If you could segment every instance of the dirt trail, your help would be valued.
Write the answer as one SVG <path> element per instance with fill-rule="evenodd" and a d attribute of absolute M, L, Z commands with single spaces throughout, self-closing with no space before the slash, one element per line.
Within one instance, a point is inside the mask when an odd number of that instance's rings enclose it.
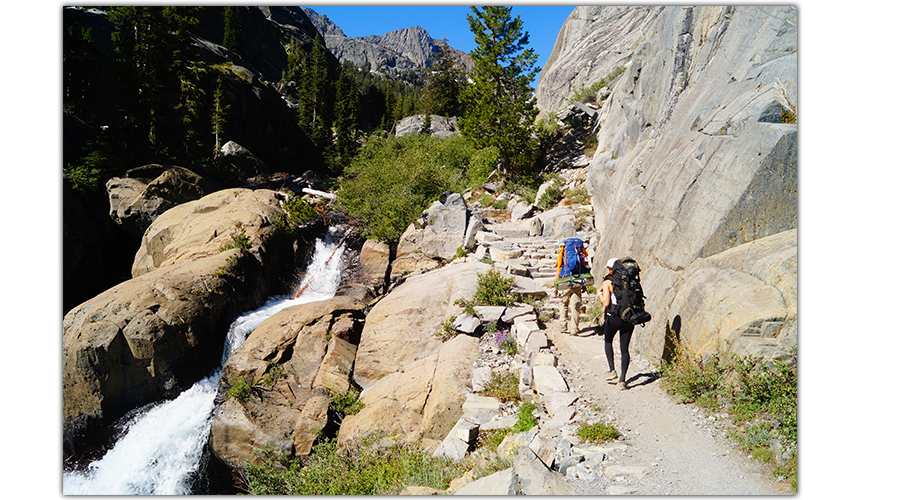
<path fill-rule="evenodd" d="M 702 410 L 691 405 L 677 404 L 664 392 L 654 374 L 655 368 L 649 361 L 632 352 L 627 378 L 630 389 L 623 391 L 605 381 L 604 375 L 608 370 L 602 335 L 598 329 L 583 326 L 578 335 L 561 334 L 558 319 L 548 322 L 545 332 L 557 351 L 559 369 L 568 382 L 570 390 L 599 403 L 603 413 L 624 436 L 627 449 L 612 452 L 604 463 L 603 479 L 599 481 L 573 481 L 581 494 L 692 495 L 793 495 L 787 482 L 778 482 L 764 465 L 748 458 L 726 434 L 730 424 L 726 416 L 708 418 Z M 619 354 L 615 353 L 616 370 L 620 370 Z M 612 344 L 618 352 L 618 337 Z M 641 335 L 641 327 L 637 327 L 634 335 Z M 586 302 L 593 299 L 585 295 Z"/>

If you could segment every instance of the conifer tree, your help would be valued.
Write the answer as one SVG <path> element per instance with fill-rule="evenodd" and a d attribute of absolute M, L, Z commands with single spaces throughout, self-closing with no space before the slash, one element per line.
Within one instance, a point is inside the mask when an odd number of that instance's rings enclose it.
<path fill-rule="evenodd" d="M 242 27 L 239 8 L 241 7 L 229 6 L 225 6 L 223 11 L 224 29 L 223 46 L 234 53 L 239 55 L 243 41 Z"/>
<path fill-rule="evenodd" d="M 425 111 L 429 113 L 446 116 L 460 116 L 462 108 L 460 100 L 465 76 L 462 70 L 459 66 L 450 49 L 446 39 L 438 43 L 439 48 L 430 59 L 432 63 L 431 67 L 427 69 L 426 85 L 424 98 Z"/>
<path fill-rule="evenodd" d="M 472 139 L 479 147 L 494 146 L 500 150 L 500 162 L 502 170 L 508 173 L 523 175 L 528 173 L 536 156 L 536 146 L 532 137 L 535 119 L 538 113 L 531 91 L 530 85 L 539 71 L 533 67 L 538 56 L 529 46 L 529 33 L 523 30 L 520 16 L 511 17 L 511 7 L 487 6 L 482 9 L 472 7 L 472 14 L 467 15 L 470 29 L 475 35 L 476 47 L 470 54 L 475 63 L 475 68 L 468 76 L 475 82 L 464 89 L 463 98 L 465 113 L 459 121 L 462 134 Z"/>
<path fill-rule="evenodd" d="M 355 155 L 357 148 L 357 139 L 356 135 L 359 125 L 359 92 L 355 82 L 342 71 L 336 83 L 335 116 L 334 124 L 335 132 L 335 144 L 336 162 L 346 162 Z"/>
<path fill-rule="evenodd" d="M 217 78 L 217 82 L 213 98 L 212 123 L 215 144 L 214 155 L 217 157 L 222 145 L 222 136 L 224 132 L 227 121 L 227 115 L 230 105 L 225 102 L 221 75 Z"/>
<path fill-rule="evenodd" d="M 332 100 L 329 94 L 330 86 L 328 79 L 328 70 L 324 50 L 324 43 L 320 34 L 317 34 L 314 44 L 306 59 L 302 69 L 299 84 L 298 106 L 300 118 L 299 122 L 300 126 L 321 150 L 325 150 L 330 143 L 331 125 L 331 109 Z"/>

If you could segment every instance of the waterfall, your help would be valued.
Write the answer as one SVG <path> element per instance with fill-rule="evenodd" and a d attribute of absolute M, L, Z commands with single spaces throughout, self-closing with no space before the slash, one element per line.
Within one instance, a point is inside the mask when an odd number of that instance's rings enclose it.
<path fill-rule="evenodd" d="M 342 247 L 340 243 L 341 228 L 331 228 L 325 237 L 317 241 L 312 261 L 298 287 L 303 292 L 295 298 L 288 296 L 273 297 L 258 309 L 245 313 L 234 320 L 226 337 L 221 367 L 172 400 L 157 404 L 152 404 L 139 411 L 124 423 L 121 436 L 107 453 L 84 470 L 63 472 L 63 495 L 183 495 L 192 493 L 192 485 L 201 473 L 203 448 L 208 438 L 217 384 L 226 360 L 264 320 L 287 307 L 332 298 L 340 284 Z"/>

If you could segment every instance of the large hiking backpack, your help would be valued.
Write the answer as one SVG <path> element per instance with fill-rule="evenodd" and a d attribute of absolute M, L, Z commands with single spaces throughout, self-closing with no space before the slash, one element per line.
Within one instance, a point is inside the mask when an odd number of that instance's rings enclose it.
<path fill-rule="evenodd" d="M 590 274 L 590 270 L 584 259 L 584 250 L 583 241 L 578 238 L 569 238 L 564 241 L 561 249 L 562 255 L 562 265 L 560 268 L 559 275 L 554 283 L 556 289 L 560 289 L 564 290 L 576 286 L 581 287 L 593 284 L 593 278 Z"/>
<path fill-rule="evenodd" d="M 651 316 L 644 308 L 644 296 L 640 280 L 640 269 L 636 261 L 630 258 L 626 258 L 619 261 L 620 265 L 614 266 L 612 284 L 617 303 L 614 313 L 624 321 L 633 325 L 642 325 L 650 320 Z"/>

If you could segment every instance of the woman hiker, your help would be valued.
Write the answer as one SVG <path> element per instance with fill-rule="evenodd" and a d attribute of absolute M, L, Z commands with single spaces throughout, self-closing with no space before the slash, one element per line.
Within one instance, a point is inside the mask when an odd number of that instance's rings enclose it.
<path fill-rule="evenodd" d="M 609 368 L 606 378 L 609 383 L 614 383 L 622 390 L 627 390 L 626 375 L 630 361 L 629 346 L 634 326 L 622 320 L 616 309 L 617 300 L 613 290 L 612 280 L 617 280 L 621 279 L 616 271 L 624 269 L 616 258 L 611 258 L 606 265 L 606 274 L 599 289 L 600 299 L 606 310 L 606 319 L 604 329 L 605 352 Z M 621 364 L 621 373 L 617 374 L 614 364 L 614 356 L 612 343 L 614 336 L 618 331 L 619 337 Z"/>

